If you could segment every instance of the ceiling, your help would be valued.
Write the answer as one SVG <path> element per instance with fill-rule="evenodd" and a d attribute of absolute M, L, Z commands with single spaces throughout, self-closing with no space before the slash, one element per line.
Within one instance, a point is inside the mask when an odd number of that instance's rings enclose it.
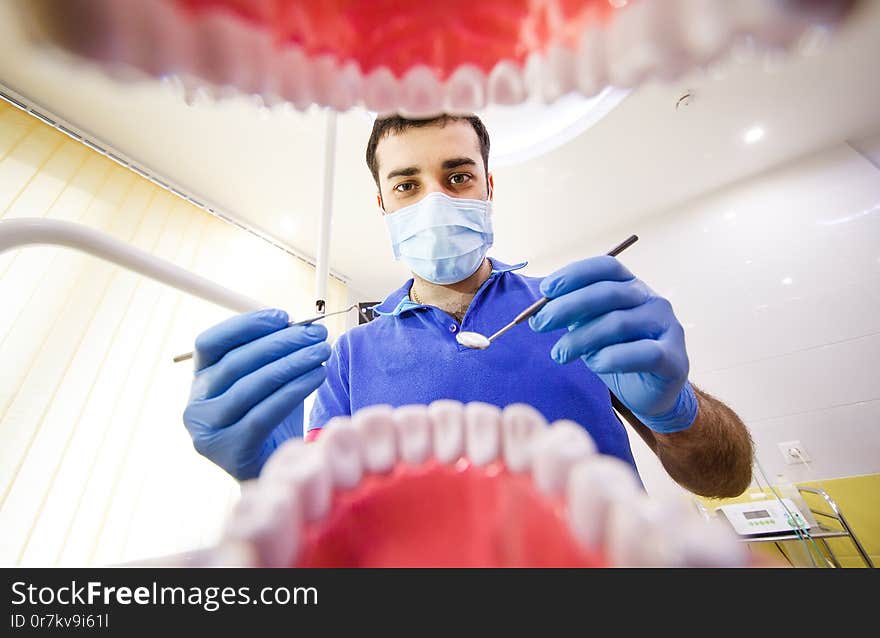
<path fill-rule="evenodd" d="M 820 148 L 880 131 L 880 82 L 875 63 L 880 57 L 880 2 L 864 2 L 855 16 L 823 46 L 810 46 L 792 56 L 768 55 L 741 49 L 716 68 L 696 72 L 674 83 L 646 85 L 631 93 L 603 119 L 561 147 L 519 164 L 495 168 L 495 247 L 492 254 L 506 261 L 530 260 L 534 275 L 559 267 L 561 256 L 574 254 L 593 236 L 619 228 L 623 237 L 643 218 L 665 212 L 686 200 Z M 6 1 L 0 3 L 0 81 L 11 89 L 244 224 L 311 258 L 315 253 L 322 198 L 325 113 L 318 110 L 301 113 L 287 107 L 262 108 L 245 99 L 197 100 L 190 107 L 168 83 L 115 81 L 90 68 L 33 51 L 18 32 Z M 379 299 L 408 276 L 403 266 L 392 261 L 385 229 L 375 203 L 375 187 L 362 157 L 372 122 L 365 112 L 351 111 L 339 117 L 330 266 L 367 299 Z M 744 143 L 745 132 L 761 126 L 765 136 L 753 145 Z M 688 104 L 675 108 L 680 96 L 690 91 Z"/>

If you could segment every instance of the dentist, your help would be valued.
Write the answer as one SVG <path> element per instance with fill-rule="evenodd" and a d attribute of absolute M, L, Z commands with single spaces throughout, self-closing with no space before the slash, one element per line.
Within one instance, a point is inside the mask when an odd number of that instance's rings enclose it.
<path fill-rule="evenodd" d="M 492 216 L 493 176 L 488 173 L 489 136 L 478 117 L 448 115 L 428 120 L 409 120 L 396 116 L 376 120 L 365 156 L 378 188 L 377 201 L 390 236 L 394 257 L 407 265 L 414 276 L 376 307 L 377 319 L 344 333 L 331 350 L 323 325 L 289 326 L 285 311 L 269 309 L 234 317 L 202 333 L 195 342 L 195 377 L 183 419 L 197 450 L 240 480 L 256 477 L 272 451 L 288 438 L 302 436 L 304 398 L 318 390 L 306 438 L 313 438 L 330 419 L 375 404 L 428 404 L 435 400 L 482 401 L 502 407 L 512 403 L 528 403 L 550 421 L 567 418 L 585 427 L 601 453 L 613 455 L 635 467 L 626 431 L 612 408 L 612 401 L 654 452 L 672 478 L 693 493 L 724 498 L 741 494 L 751 481 L 752 445 L 747 429 L 732 410 L 688 381 L 689 365 L 683 330 L 669 304 L 613 257 L 601 256 L 577 261 L 540 280 L 517 273 L 526 263 L 509 265 L 486 255 L 493 242 Z M 461 330 L 491 334 L 542 295 L 552 299 L 527 324 L 518 325 L 486 351 L 466 349 L 455 341 Z"/>

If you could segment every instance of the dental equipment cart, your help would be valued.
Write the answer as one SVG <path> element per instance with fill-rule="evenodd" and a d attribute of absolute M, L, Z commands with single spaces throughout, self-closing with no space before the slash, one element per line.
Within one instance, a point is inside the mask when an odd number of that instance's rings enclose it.
<path fill-rule="evenodd" d="M 846 537 L 850 538 L 862 560 L 868 568 L 873 568 L 874 564 L 864 547 L 853 531 L 836 502 L 822 489 L 803 486 L 797 486 L 798 492 L 813 494 L 823 499 L 830 509 L 831 513 L 810 507 L 810 511 L 816 516 L 834 520 L 840 525 L 840 529 L 826 525 L 817 519 L 818 525 L 812 527 L 805 533 L 808 537 L 818 541 L 825 550 L 822 555 L 829 567 L 841 567 L 836 556 L 827 542 L 826 538 L 839 537 Z M 780 533 L 756 536 L 744 536 L 740 538 L 741 542 L 750 543 L 773 542 L 782 553 L 782 549 L 779 544 L 781 542 L 801 539 L 797 532 L 793 530 Z"/>

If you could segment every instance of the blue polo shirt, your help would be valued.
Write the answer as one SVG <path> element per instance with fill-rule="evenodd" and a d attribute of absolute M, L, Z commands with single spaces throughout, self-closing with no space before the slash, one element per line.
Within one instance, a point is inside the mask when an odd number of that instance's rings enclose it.
<path fill-rule="evenodd" d="M 469 349 L 457 343 L 456 334 L 462 330 L 491 335 L 540 297 L 540 279 L 515 273 L 526 263 L 509 266 L 490 258 L 494 270 L 477 292 L 460 324 L 447 313 L 435 307 L 414 303 L 409 297 L 412 278 L 373 309 L 380 316 L 343 334 L 335 345 L 327 365 L 327 380 L 319 388 L 310 418 L 309 431 L 321 427 L 334 416 L 347 415 L 372 404 L 427 404 L 439 399 L 451 399 L 463 402 L 480 401 L 504 407 L 512 403 L 526 403 L 536 408 L 549 422 L 568 418 L 584 427 L 604 454 L 614 455 L 636 468 L 626 432 L 613 411 L 607 386 L 580 361 L 561 366 L 550 358 L 550 350 L 566 330 L 535 334 L 524 321 L 484 350 Z"/>

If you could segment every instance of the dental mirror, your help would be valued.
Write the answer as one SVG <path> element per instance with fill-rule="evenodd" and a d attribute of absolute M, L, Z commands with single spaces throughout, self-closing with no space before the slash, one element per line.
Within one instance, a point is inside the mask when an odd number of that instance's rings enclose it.
<path fill-rule="evenodd" d="M 479 333 L 468 331 L 458 332 L 456 339 L 458 343 L 469 348 L 484 350 L 489 347 L 491 343 L 490 339 Z"/>
<path fill-rule="evenodd" d="M 516 325 L 527 319 L 539 311 L 550 299 L 543 297 L 524 310 L 509 323 L 492 335 L 488 337 L 476 332 L 468 331 L 459 332 L 456 336 L 457 342 L 461 345 L 471 349 L 485 350 L 490 346 L 493 341 L 512 328 Z M 638 240 L 637 235 L 632 235 L 626 239 L 607 253 L 610 256 L 615 256 L 619 254 Z"/>

